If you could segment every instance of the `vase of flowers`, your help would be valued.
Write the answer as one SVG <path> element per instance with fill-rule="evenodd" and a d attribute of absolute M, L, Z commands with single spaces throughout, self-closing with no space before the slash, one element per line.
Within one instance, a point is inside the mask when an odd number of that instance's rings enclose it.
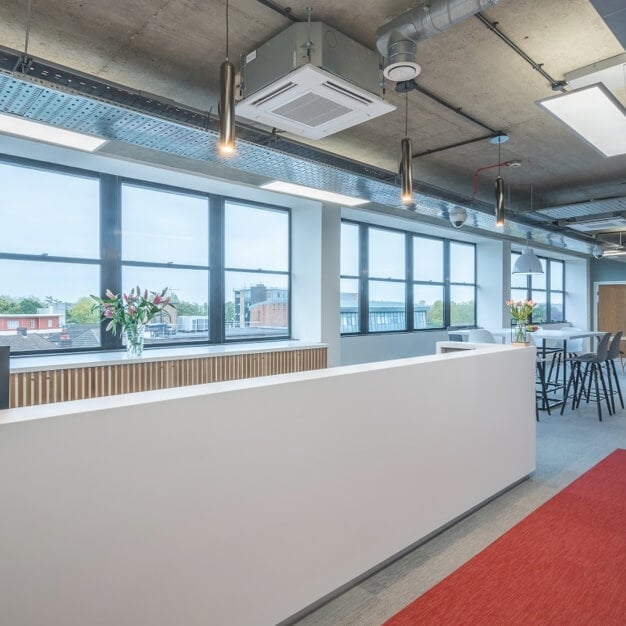
<path fill-rule="evenodd" d="M 528 326 L 528 319 L 531 315 L 536 304 L 533 300 L 528 300 L 521 301 L 508 300 L 506 303 L 510 310 L 510 314 L 512 319 L 511 340 L 512 343 L 526 344 L 529 342 L 527 324 Z"/>
<path fill-rule="evenodd" d="M 165 307 L 171 304 L 171 298 L 167 295 L 168 287 L 159 292 L 144 290 L 143 293 L 138 286 L 128 293 L 114 294 L 107 288 L 104 299 L 93 295 L 90 297 L 95 301 L 94 308 L 99 310 L 103 320 L 108 321 L 106 328 L 116 334 L 119 328 L 125 338 L 128 357 L 140 357 L 143 352 L 145 326 L 159 313 L 169 317 Z"/>

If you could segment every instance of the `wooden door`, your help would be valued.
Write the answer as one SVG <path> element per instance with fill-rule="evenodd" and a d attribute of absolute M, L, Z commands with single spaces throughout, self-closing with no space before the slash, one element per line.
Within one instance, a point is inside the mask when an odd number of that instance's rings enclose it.
<path fill-rule="evenodd" d="M 598 298 L 598 320 L 597 329 L 601 331 L 606 331 L 614 333 L 620 330 L 626 331 L 626 284 L 610 284 L 608 285 L 599 285 Z"/>

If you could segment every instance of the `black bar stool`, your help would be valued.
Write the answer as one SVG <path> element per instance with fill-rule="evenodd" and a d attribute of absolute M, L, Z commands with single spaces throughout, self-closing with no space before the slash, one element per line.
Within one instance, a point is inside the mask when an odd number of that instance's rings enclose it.
<path fill-rule="evenodd" d="M 567 359 L 571 364 L 571 368 L 565 391 L 561 412 L 561 416 L 567 403 L 569 392 L 573 385 L 572 409 L 577 408 L 583 395 L 585 395 L 587 404 L 592 399 L 597 405 L 599 421 L 602 421 L 602 415 L 601 402 L 606 402 L 609 415 L 614 414 L 602 367 L 608 357 L 608 346 L 610 339 L 610 333 L 606 333 L 600 341 L 596 353 L 583 354 Z M 595 389 L 592 390 L 592 383 L 595 383 Z M 599 382 L 603 388 L 601 394 Z M 581 370 L 584 364 L 584 371 Z"/>

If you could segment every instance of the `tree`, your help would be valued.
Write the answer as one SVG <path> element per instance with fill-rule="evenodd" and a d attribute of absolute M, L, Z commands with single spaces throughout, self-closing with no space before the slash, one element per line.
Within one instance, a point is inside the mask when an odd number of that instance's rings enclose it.
<path fill-rule="evenodd" d="M 234 323 L 235 319 L 235 307 L 234 303 L 229 301 L 225 303 L 224 314 L 226 324 L 230 324 Z"/>
<path fill-rule="evenodd" d="M 15 302 L 12 298 L 6 295 L 0 295 L 0 314 L 10 313 L 14 312 Z"/>
<path fill-rule="evenodd" d="M 463 326 L 472 325 L 475 323 L 474 316 L 474 304 L 473 300 L 468 302 L 451 302 L 451 323 L 456 326 Z"/>
<path fill-rule="evenodd" d="M 443 300 L 436 300 L 432 305 L 428 311 L 427 314 L 428 327 L 433 328 L 439 328 L 443 326 Z"/>
<path fill-rule="evenodd" d="M 207 304 L 202 305 L 195 303 L 184 301 L 179 301 L 175 303 L 178 316 L 206 316 L 208 309 Z"/>
<path fill-rule="evenodd" d="M 97 308 L 93 310 L 94 301 L 88 297 L 81 297 L 70 309 L 67 316 L 67 321 L 83 325 L 95 325 L 99 323 L 100 315 Z"/>
<path fill-rule="evenodd" d="M 19 298 L 17 305 L 17 311 L 10 311 L 12 312 L 22 314 L 36 314 L 39 308 L 45 308 L 45 303 L 33 296 Z"/>

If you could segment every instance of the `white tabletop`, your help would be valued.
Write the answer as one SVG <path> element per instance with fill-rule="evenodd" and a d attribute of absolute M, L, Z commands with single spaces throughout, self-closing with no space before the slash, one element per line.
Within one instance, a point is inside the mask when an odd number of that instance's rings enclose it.
<path fill-rule="evenodd" d="M 584 338 L 593 337 L 601 337 L 607 333 L 603 331 L 586 331 L 578 329 L 566 328 L 560 329 L 539 329 L 531 334 L 535 337 L 543 339 L 558 339 L 563 340 Z"/>

